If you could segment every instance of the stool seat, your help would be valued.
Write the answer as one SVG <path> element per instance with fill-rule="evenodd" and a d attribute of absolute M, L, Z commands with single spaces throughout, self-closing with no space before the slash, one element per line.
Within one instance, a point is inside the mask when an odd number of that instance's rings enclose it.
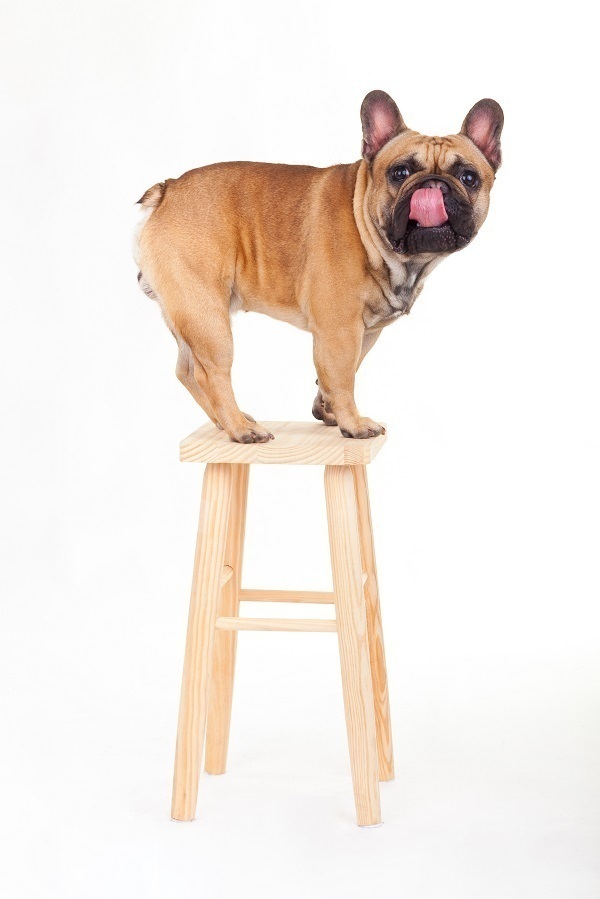
<path fill-rule="evenodd" d="M 266 421 L 261 423 L 276 437 L 267 443 L 240 444 L 232 442 L 225 432 L 219 430 L 211 422 L 195 431 L 180 443 L 180 460 L 186 462 L 262 464 L 331 465 L 365 465 L 373 460 L 386 440 L 385 434 L 365 439 L 350 439 L 343 436 L 338 427 L 328 427 L 319 422 Z"/>
<path fill-rule="evenodd" d="M 200 772 L 204 755 L 205 770 L 211 774 L 225 774 L 231 717 L 237 634 L 242 631 L 337 633 L 357 824 L 368 827 L 381 823 L 379 782 L 393 779 L 394 768 L 384 647 L 366 469 L 386 440 L 385 434 L 365 440 L 344 438 L 338 429 L 315 422 L 264 422 L 276 437 L 267 444 L 237 444 L 211 423 L 201 427 L 181 443 L 181 460 L 205 463 L 180 702 L 173 788 L 172 818 L 189 822 L 195 816 Z M 333 584 L 333 591 L 280 590 L 243 587 L 242 568 L 250 464 L 323 465 Z M 270 603 L 332 604 L 336 618 L 251 618 L 239 614 L 246 601 Z"/>

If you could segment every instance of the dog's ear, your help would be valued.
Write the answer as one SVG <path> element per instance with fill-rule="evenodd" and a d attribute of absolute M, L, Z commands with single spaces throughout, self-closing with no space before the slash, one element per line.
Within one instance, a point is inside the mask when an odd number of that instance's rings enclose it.
<path fill-rule="evenodd" d="M 472 107 L 465 119 L 462 126 L 461 133 L 468 137 L 478 148 L 486 158 L 495 172 L 500 167 L 502 159 L 500 139 L 504 121 L 503 110 L 495 100 L 487 98 L 481 100 Z"/>
<path fill-rule="evenodd" d="M 395 102 L 386 92 L 379 90 L 373 90 L 364 98 L 361 108 L 361 118 L 363 134 L 362 155 L 369 163 L 386 143 L 406 128 L 405 124 Z"/>

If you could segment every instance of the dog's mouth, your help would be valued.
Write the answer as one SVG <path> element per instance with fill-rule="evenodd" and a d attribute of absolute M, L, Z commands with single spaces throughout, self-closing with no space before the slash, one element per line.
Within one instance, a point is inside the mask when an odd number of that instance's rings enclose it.
<path fill-rule="evenodd" d="M 419 187 L 410 194 L 402 198 L 394 212 L 389 235 L 390 243 L 396 252 L 407 255 L 413 255 L 431 253 L 450 253 L 463 248 L 470 242 L 475 233 L 471 209 L 464 201 L 456 198 L 445 182 L 442 188 L 436 185 Z"/>
<path fill-rule="evenodd" d="M 421 253 L 438 253 L 451 252 L 457 249 L 457 236 L 449 223 L 438 226 L 423 226 L 411 220 L 408 224 L 404 238 L 393 248 L 399 252 L 414 255 Z"/>

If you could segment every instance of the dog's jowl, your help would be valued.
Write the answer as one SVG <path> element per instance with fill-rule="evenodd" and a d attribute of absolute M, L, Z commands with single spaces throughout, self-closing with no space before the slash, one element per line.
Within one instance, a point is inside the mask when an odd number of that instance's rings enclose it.
<path fill-rule="evenodd" d="M 501 158 L 502 109 L 493 99 L 480 100 L 469 112 L 458 135 L 429 138 L 407 128 L 394 101 L 383 91 L 373 91 L 364 99 L 361 110 L 363 137 L 361 161 L 322 169 L 306 166 L 237 162 L 204 166 L 150 187 L 139 201 L 146 212 L 137 247 L 140 288 L 158 303 L 179 347 L 177 376 L 216 425 L 224 429 L 232 440 L 245 443 L 267 441 L 274 436 L 238 408 L 231 384 L 233 349 L 230 316 L 239 309 L 261 312 L 312 332 L 319 387 L 312 413 L 326 425 L 337 426 L 346 437 L 365 438 L 382 433 L 382 425 L 360 414 L 354 400 L 355 372 L 387 323 L 409 312 L 427 276 L 444 257 L 469 245 L 487 216 L 490 192 Z"/>

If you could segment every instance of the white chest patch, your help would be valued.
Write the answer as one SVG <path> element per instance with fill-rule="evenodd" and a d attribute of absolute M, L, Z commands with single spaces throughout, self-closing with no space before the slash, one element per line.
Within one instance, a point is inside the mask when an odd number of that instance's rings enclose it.
<path fill-rule="evenodd" d="M 420 270 L 409 265 L 404 265 L 400 263 L 396 265 L 394 269 L 390 269 L 390 281 L 393 297 L 390 301 L 395 309 L 409 311 L 414 300 L 415 287 L 420 275 Z"/>
<path fill-rule="evenodd" d="M 385 258 L 390 281 L 379 282 L 383 294 L 381 304 L 371 305 L 365 311 L 365 324 L 367 328 L 374 328 L 389 323 L 402 315 L 408 314 L 421 291 L 426 277 L 441 260 L 443 256 L 420 258 L 415 258 L 406 262 L 401 260 L 396 256 L 391 255 Z"/>

